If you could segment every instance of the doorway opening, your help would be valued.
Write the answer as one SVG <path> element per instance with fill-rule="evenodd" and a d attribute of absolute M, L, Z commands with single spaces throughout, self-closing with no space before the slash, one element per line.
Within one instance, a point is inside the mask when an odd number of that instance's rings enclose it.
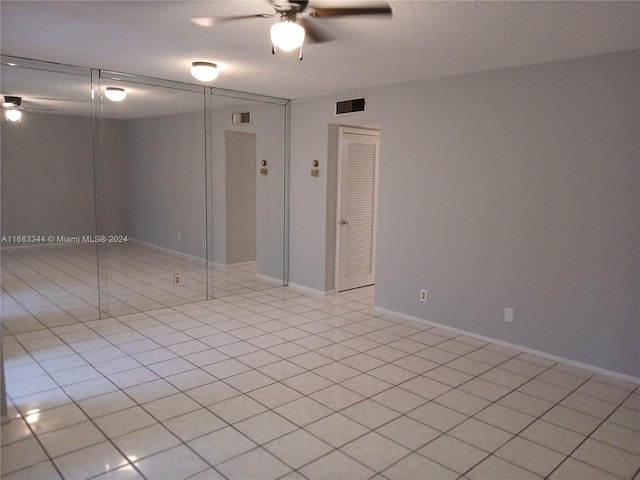
<path fill-rule="evenodd" d="M 226 216 L 226 265 L 236 264 L 256 261 L 257 215 L 256 158 L 256 133 L 225 131 L 225 194 Z"/>

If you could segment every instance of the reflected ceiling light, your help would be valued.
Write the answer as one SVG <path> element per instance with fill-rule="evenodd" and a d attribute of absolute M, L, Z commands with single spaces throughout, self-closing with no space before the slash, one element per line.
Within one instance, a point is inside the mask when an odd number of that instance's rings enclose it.
<path fill-rule="evenodd" d="M 22 112 L 16 108 L 11 108 L 13 109 L 6 110 L 5 115 L 7 120 L 11 121 L 12 122 L 16 122 L 20 121 L 22 116 Z"/>
<path fill-rule="evenodd" d="M 40 409 L 34 409 L 26 412 L 27 415 L 25 419 L 27 423 L 32 424 L 37 422 L 39 418 Z"/>
<path fill-rule="evenodd" d="M 305 36 L 305 31 L 303 27 L 294 21 L 287 19 L 283 19 L 283 20 L 273 25 L 272 26 L 270 31 L 272 44 L 277 48 L 287 52 L 293 50 L 302 46 Z"/>
<path fill-rule="evenodd" d="M 111 101 L 118 102 L 124 100 L 126 96 L 126 92 L 124 88 L 114 87 L 107 87 L 105 92 L 105 96 Z"/>
<path fill-rule="evenodd" d="M 212 81 L 218 77 L 219 73 L 218 66 L 214 63 L 201 61 L 197 61 L 192 63 L 191 72 L 192 76 L 198 80 L 204 82 L 208 82 Z"/>

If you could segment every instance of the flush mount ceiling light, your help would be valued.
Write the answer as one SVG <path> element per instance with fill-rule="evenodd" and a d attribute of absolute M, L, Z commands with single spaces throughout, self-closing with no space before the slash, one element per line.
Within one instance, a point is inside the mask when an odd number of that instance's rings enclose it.
<path fill-rule="evenodd" d="M 22 112 L 16 108 L 12 108 L 8 110 L 6 110 L 5 115 L 7 120 L 12 122 L 16 122 L 20 121 L 22 116 Z"/>
<path fill-rule="evenodd" d="M 126 95 L 126 92 L 124 88 L 114 87 L 107 87 L 105 92 L 105 96 L 110 100 L 115 102 L 119 102 L 125 99 Z"/>
<path fill-rule="evenodd" d="M 218 66 L 214 63 L 201 61 L 197 61 L 192 63 L 191 72 L 192 76 L 198 80 L 204 82 L 208 82 L 212 81 L 218 77 L 219 73 Z"/>
<path fill-rule="evenodd" d="M 295 21 L 295 16 L 291 19 L 284 17 L 281 21 L 272 25 L 270 32 L 272 44 L 278 49 L 287 52 L 301 47 L 304 41 L 305 35 L 305 29 Z"/>

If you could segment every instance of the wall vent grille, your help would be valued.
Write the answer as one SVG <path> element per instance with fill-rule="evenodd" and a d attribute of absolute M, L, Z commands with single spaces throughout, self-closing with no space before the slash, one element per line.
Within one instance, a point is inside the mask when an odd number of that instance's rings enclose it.
<path fill-rule="evenodd" d="M 336 102 L 336 115 L 342 115 L 352 113 L 362 112 L 365 111 L 365 98 L 355 98 L 357 99 L 352 99 L 340 101 Z"/>
<path fill-rule="evenodd" d="M 251 112 L 239 112 L 237 113 L 233 113 L 232 116 L 232 123 L 233 125 L 242 124 L 250 124 L 251 122 Z"/>

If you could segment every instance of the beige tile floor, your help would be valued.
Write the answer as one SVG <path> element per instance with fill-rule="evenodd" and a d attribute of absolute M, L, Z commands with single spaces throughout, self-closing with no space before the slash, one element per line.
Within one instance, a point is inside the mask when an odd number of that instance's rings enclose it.
<path fill-rule="evenodd" d="M 151 251 L 123 250 L 112 279 L 113 317 L 97 318 L 90 252 L 65 247 L 3 252 L 2 336 L 11 422 L 2 426 L 2 479 L 18 479 L 361 479 L 638 479 L 640 466 L 640 391 L 636 385 L 441 329 L 374 311 L 372 287 L 322 297 L 256 281 L 251 265 L 215 272 L 220 299 L 201 300 L 198 267 L 183 276 L 193 279 L 178 296 L 165 283 L 179 260 Z"/>

